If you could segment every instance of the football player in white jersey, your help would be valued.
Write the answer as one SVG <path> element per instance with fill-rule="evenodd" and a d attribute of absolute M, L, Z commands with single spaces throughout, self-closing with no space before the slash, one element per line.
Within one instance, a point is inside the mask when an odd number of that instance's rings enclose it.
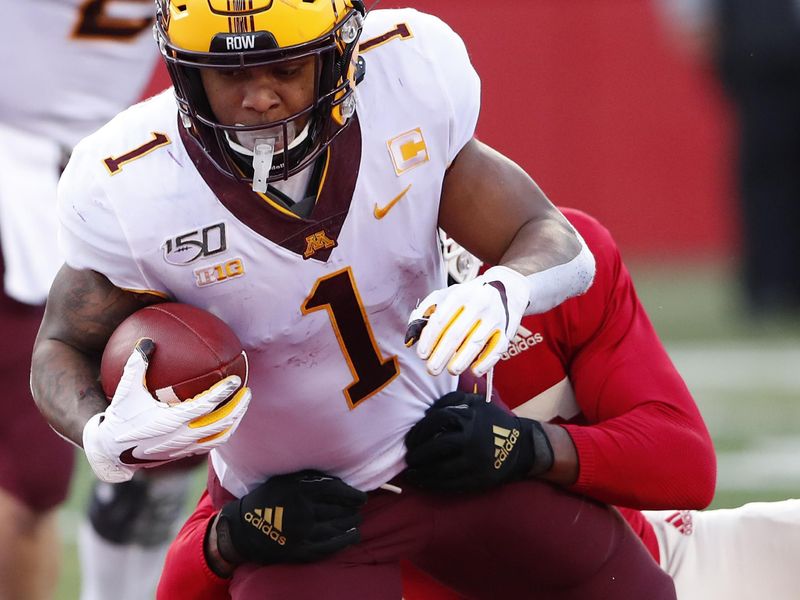
<path fill-rule="evenodd" d="M 231 550 L 247 550 L 249 535 L 268 535 L 276 545 L 261 562 L 236 568 L 231 589 L 235 599 L 267 593 L 296 597 L 352 597 L 354 590 L 369 590 L 369 597 L 399 598 L 399 557 L 413 552 L 451 585 L 469 586 L 480 595 L 535 589 L 579 594 L 595 586 L 656 598 L 674 598 L 671 582 L 651 566 L 642 546 L 610 511 L 529 480 L 512 483 L 488 497 L 449 499 L 446 508 L 423 493 L 406 490 L 397 496 L 376 490 L 403 475 L 405 434 L 437 398 L 455 389 L 457 375 L 469 368 L 481 376 L 501 357 L 524 314 L 545 311 L 590 287 L 595 263 L 582 239 L 521 169 L 473 137 L 479 106 L 479 82 L 460 39 L 441 21 L 412 10 L 366 12 L 355 0 L 162 0 L 158 6 L 156 35 L 175 89 L 130 109 L 77 146 L 59 186 L 60 241 L 67 261 L 53 285 L 33 358 L 32 384 L 38 405 L 59 432 L 83 446 L 94 471 L 106 481 L 125 481 L 137 470 L 211 449 L 210 489 L 223 514 L 212 533 L 232 540 Z M 139 341 L 110 406 L 96 384 L 97 355 L 118 323 L 138 308 L 169 297 L 214 311 L 236 331 L 248 351 L 254 402 L 237 377 L 230 378 L 187 403 L 165 408 L 142 387 L 152 342 Z M 580 553 L 542 551 L 539 568 L 521 571 L 504 561 L 507 546 L 582 544 L 582 527 L 564 527 L 558 540 L 539 536 L 538 524 L 571 523 L 578 517 L 611 534 L 611 556 L 593 544 Z M 494 267 L 473 281 L 448 288 L 437 236 L 438 224 Z M 450 533 L 426 550 L 405 548 L 400 523 L 416 523 L 429 533 L 430 518 L 442 519 Z M 477 550 L 455 565 L 437 562 L 446 544 L 472 548 Z M 247 507 L 236 500 L 268 479 L 263 505 Z M 512 524 L 513 507 L 536 505 L 539 500 L 553 511 L 525 512 L 526 525 Z M 303 491 L 322 489 L 323 505 L 333 495 L 344 500 L 318 513 L 308 508 L 321 499 Z M 476 561 L 505 574 L 491 584 L 478 576 Z M 487 559 L 479 550 L 488 536 L 497 551 Z M 292 564 L 328 557 L 307 567 Z M 376 563 L 374 552 L 389 552 Z M 466 522 L 485 525 L 476 532 Z"/>
<path fill-rule="evenodd" d="M 8 418 L 0 428 L 0 597 L 24 599 L 52 598 L 60 560 L 54 511 L 67 495 L 75 451 L 49 429 L 29 395 L 30 354 L 50 284 L 63 261 L 57 249 L 56 191 L 58 176 L 75 144 L 139 98 L 158 59 L 150 34 L 153 20 L 151 0 L 43 0 L 35 2 L 11 2 L 3 4 L 4 33 L 0 42 L 0 51 L 6 59 L 3 66 L 4 83 L 0 91 L 0 270 L 4 274 L 0 294 L 0 328 L 4 332 L 0 362 Z M 92 560 L 93 570 L 82 574 L 85 600 L 124 596 L 125 579 L 117 564 L 132 564 L 131 552 L 137 553 L 137 566 L 150 555 L 151 548 L 122 547 L 105 542 L 92 525 L 83 524 L 80 534 L 81 552 L 102 552 Z M 152 583 L 159 572 L 167 536 L 159 541 L 153 569 L 138 569 L 135 575 L 140 590 L 144 578 Z M 113 568 L 114 587 L 91 592 L 103 569 Z M 112 503 L 96 503 L 93 517 L 118 510 Z"/>

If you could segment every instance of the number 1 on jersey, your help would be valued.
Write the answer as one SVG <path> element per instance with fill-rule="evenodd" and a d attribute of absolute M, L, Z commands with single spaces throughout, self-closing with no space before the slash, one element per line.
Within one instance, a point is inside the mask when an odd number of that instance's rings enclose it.
<path fill-rule="evenodd" d="M 311 292 L 302 305 L 301 309 L 304 315 L 324 308 L 327 312 L 343 354 L 355 381 L 343 391 L 351 409 L 382 389 L 399 374 L 396 355 L 384 360 L 376 343 L 350 268 L 346 268 L 318 279 Z"/>

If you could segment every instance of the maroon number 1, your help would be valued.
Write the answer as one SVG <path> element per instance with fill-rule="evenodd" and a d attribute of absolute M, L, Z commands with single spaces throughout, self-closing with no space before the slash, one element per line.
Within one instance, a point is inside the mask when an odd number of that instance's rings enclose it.
<path fill-rule="evenodd" d="M 384 360 L 376 343 L 355 283 L 351 269 L 349 267 L 318 279 L 302 307 L 303 315 L 323 308 L 327 311 L 342 352 L 355 380 L 344 390 L 344 394 L 351 409 L 381 390 L 399 374 L 399 369 L 396 355 Z"/>
<path fill-rule="evenodd" d="M 144 156 L 157 149 L 172 143 L 166 134 L 158 132 L 151 132 L 152 139 L 151 140 L 117 157 L 110 156 L 103 159 L 104 164 L 111 175 L 115 175 L 120 172 L 125 164 L 133 161 Z"/>

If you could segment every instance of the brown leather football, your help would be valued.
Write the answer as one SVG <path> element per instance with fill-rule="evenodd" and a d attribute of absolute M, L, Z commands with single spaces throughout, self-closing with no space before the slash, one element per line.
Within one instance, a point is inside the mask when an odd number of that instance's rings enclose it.
<path fill-rule="evenodd" d="M 173 302 L 152 305 L 137 311 L 122 322 L 109 339 L 104 351 L 101 364 L 101 383 L 107 398 L 112 399 L 126 363 L 138 340 L 144 337 L 152 339 L 155 344 L 146 375 L 146 386 L 156 398 L 171 405 L 195 396 L 229 375 L 238 375 L 245 386 L 247 378 L 247 358 L 239 339 L 226 323 L 208 311 L 186 304 Z"/>

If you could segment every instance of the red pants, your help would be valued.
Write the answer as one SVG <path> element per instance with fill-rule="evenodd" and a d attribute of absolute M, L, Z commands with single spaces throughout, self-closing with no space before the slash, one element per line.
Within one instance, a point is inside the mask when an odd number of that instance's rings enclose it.
<path fill-rule="evenodd" d="M 361 542 L 322 562 L 301 565 L 241 566 L 235 572 L 230 588 L 232 600 L 304 599 L 349 600 L 398 600 L 402 597 L 400 561 L 405 558 L 464 597 L 480 599 L 541 599 L 588 600 L 596 599 L 667 600 L 676 598 L 671 579 L 659 568 L 635 534 L 615 510 L 536 480 L 510 484 L 482 494 L 447 495 L 422 493 L 406 485 L 401 495 L 380 491 L 373 492 L 363 510 Z M 212 495 L 221 500 L 218 487 Z"/>

